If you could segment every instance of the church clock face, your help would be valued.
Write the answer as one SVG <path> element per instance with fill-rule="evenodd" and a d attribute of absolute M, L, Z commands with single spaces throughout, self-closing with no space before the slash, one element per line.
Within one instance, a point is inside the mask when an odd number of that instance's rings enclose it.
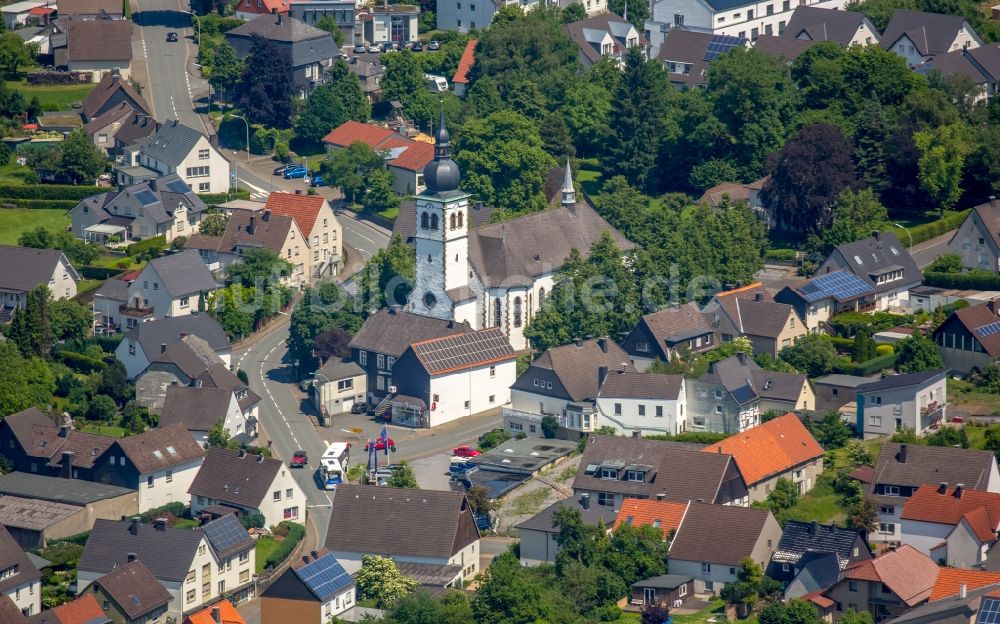
<path fill-rule="evenodd" d="M 433 309 L 437 304 L 437 300 L 436 296 L 432 293 L 428 291 L 424 294 L 423 298 L 423 302 L 425 306 L 429 309 Z"/>

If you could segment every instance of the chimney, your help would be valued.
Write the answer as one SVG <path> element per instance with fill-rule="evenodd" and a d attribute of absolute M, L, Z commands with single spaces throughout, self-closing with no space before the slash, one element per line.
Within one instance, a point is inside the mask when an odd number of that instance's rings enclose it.
<path fill-rule="evenodd" d="M 238 457 L 241 459 L 245 458 L 246 454 L 246 450 L 241 448 L 238 452 Z"/>
<path fill-rule="evenodd" d="M 302 194 L 302 190 L 300 189 L 295 189 L 295 193 L 296 195 L 300 195 Z"/>
<path fill-rule="evenodd" d="M 896 458 L 899 463 L 905 464 L 907 460 L 907 444 L 901 444 L 898 452 Z"/>
<path fill-rule="evenodd" d="M 964 483 L 958 483 L 953 493 L 953 496 L 958 499 L 962 498 L 964 487 Z"/>
<path fill-rule="evenodd" d="M 179 339 L 183 340 L 186 336 L 187 338 L 188 333 L 184 331 L 183 331 L 179 333 Z"/>
<path fill-rule="evenodd" d="M 746 365 L 746 355 L 745 353 L 741 351 L 736 354 L 737 358 L 741 365 Z"/>
<path fill-rule="evenodd" d="M 133 535 L 138 535 L 139 519 L 134 517 L 131 521 L 129 528 L 129 532 Z"/>
<path fill-rule="evenodd" d="M 947 490 L 948 484 L 947 482 L 940 482 L 938 487 L 937 492 L 942 495 L 946 494 Z"/>
<path fill-rule="evenodd" d="M 251 213 L 249 224 L 246 229 L 248 233 L 248 234 L 253 235 L 255 227 L 255 215 Z"/>
<path fill-rule="evenodd" d="M 262 454 L 258 454 L 256 457 L 256 462 L 258 463 L 262 463 L 264 460 L 264 455 Z"/>
<path fill-rule="evenodd" d="M 302 561 L 304 564 L 308 564 L 310 561 L 310 559 L 308 555 L 303 555 L 302 557 Z"/>
<path fill-rule="evenodd" d="M 582 493 L 581 496 L 580 502 L 583 509 L 589 510 L 590 506 L 590 493 Z"/>
<path fill-rule="evenodd" d="M 313 549 L 310 553 L 314 561 L 319 559 L 319 556 L 318 551 L 314 550 Z"/>
<path fill-rule="evenodd" d="M 598 381 L 599 387 L 603 385 L 606 379 L 608 372 L 608 366 L 600 366 L 598 369 Z"/>
<path fill-rule="evenodd" d="M 131 552 L 127 554 L 127 561 L 129 562 L 133 562 L 137 560 L 137 554 L 135 553 L 131 553 Z"/>
<path fill-rule="evenodd" d="M 166 525 L 166 518 L 158 518 L 154 520 L 154 528 L 159 531 L 165 531 Z"/>
<path fill-rule="evenodd" d="M 453 329 L 455 325 L 453 319 L 449 319 L 447 327 L 450 329 Z"/>
<path fill-rule="evenodd" d="M 397 311 L 397 310 L 396 306 L 390 306 L 388 309 L 388 314 L 392 315 L 396 315 Z"/>
<path fill-rule="evenodd" d="M 73 479 L 73 471 L 72 469 L 74 452 L 68 451 L 63 451 L 61 459 L 61 474 L 62 478 Z"/>
<path fill-rule="evenodd" d="M 264 210 L 266 211 L 263 211 L 261 217 L 262 221 L 266 223 L 269 222 L 270 217 L 272 212 L 268 210 Z"/>
<path fill-rule="evenodd" d="M 581 339 L 577 338 L 575 339 L 574 340 L 575 346 L 578 348 L 582 348 L 583 344 L 583 342 Z"/>
<path fill-rule="evenodd" d="M 63 438 L 67 438 L 72 428 L 71 424 L 67 423 L 63 423 L 60 427 L 59 437 Z"/>
<path fill-rule="evenodd" d="M 659 501 L 663 501 L 665 498 L 665 493 L 658 493 L 656 496 L 656 500 Z"/>
<path fill-rule="evenodd" d="M 163 353 L 165 352 L 167 347 L 166 343 L 161 343 L 160 348 L 160 352 Z"/>
<path fill-rule="evenodd" d="M 282 25 L 282 14 L 280 13 L 278 13 L 277 18 L 278 16 L 277 23 L 279 26 Z"/>
<path fill-rule="evenodd" d="M 817 535 L 819 526 L 817 521 L 813 521 L 810 526 L 809 531 L 810 535 L 814 535 L 813 536 Z"/>
<path fill-rule="evenodd" d="M 602 353 L 607 353 L 607 338 L 602 337 L 597 340 L 597 344 L 600 349 Z"/>
<path fill-rule="evenodd" d="M 988 309 L 993 313 L 1000 316 L 1000 301 L 993 299 L 988 304 Z"/>
<path fill-rule="evenodd" d="M 876 242 L 880 242 L 881 240 L 881 235 L 880 231 L 876 230 L 872 230 L 872 236 L 875 240 Z"/>
<path fill-rule="evenodd" d="M 277 15 L 277 8 L 273 8 L 271 9 L 272 15 Z"/>
<path fill-rule="evenodd" d="M 212 616 L 212 621 L 218 624 L 222 624 L 221 613 L 220 608 L 216 606 L 212 608 L 211 614 Z"/>
<path fill-rule="evenodd" d="M 959 598 L 962 599 L 966 599 L 967 597 L 967 586 L 965 583 L 961 583 L 959 587 Z"/>

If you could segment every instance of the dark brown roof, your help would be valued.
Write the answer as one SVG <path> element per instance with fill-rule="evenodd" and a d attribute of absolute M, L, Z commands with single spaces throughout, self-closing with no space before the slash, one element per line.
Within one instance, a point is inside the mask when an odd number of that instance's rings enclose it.
<path fill-rule="evenodd" d="M 0 620 L 6 624 L 26 624 L 30 621 L 23 615 L 21 611 L 9 596 L 5 594 L 0 594 Z"/>
<path fill-rule="evenodd" d="M 676 306 L 672 306 L 656 312 L 643 316 L 641 320 L 647 327 L 655 340 L 661 347 L 667 342 L 672 343 L 713 332 L 711 325 L 694 302 L 690 302 Z"/>
<path fill-rule="evenodd" d="M 110 98 L 116 93 L 120 91 L 126 96 L 136 110 L 152 117 L 152 110 L 142 97 L 134 89 L 129 82 L 114 72 L 107 72 L 98 84 L 83 101 L 83 111 L 86 118 L 93 118 L 96 113 L 101 110 Z M 64 11 L 61 6 L 60 12 Z"/>
<path fill-rule="evenodd" d="M 742 559 L 750 556 L 762 533 L 771 514 L 769 510 L 735 506 L 692 503 L 689 508 L 671 544 L 670 559 L 712 563 L 734 566 L 738 565 Z"/>
<path fill-rule="evenodd" d="M 161 353 L 151 354 L 150 361 L 161 364 L 175 364 L 188 378 L 194 378 L 203 372 L 210 366 L 222 363 L 221 359 L 207 342 L 198 336 L 192 334 L 184 336 L 177 342 Z"/>
<path fill-rule="evenodd" d="M 132 107 L 126 102 L 120 102 L 118 105 L 108 110 L 99 116 L 92 119 L 83 126 L 84 131 L 91 135 L 108 126 L 134 113 Z"/>
<path fill-rule="evenodd" d="M 37 249 L 24 247 L 0 245 L 0 264 L 5 270 L 0 273 L 0 289 L 17 292 L 30 290 L 42 284 L 47 284 L 52 277 L 60 260 L 64 262 L 71 274 L 78 279 L 69 261 L 60 250 Z"/>
<path fill-rule="evenodd" d="M 797 39 L 790 37 L 767 35 L 760 35 L 754 45 L 754 49 L 776 60 L 784 58 L 789 63 L 793 61 L 801 54 L 820 41 L 805 39 Z"/>
<path fill-rule="evenodd" d="M 787 325 L 789 316 L 795 313 L 791 305 L 764 300 L 758 301 L 748 297 L 734 296 L 721 299 L 721 306 L 742 335 L 777 338 Z"/>
<path fill-rule="evenodd" d="M 151 115 L 143 112 L 136 112 L 124 122 L 115 135 L 116 141 L 122 145 L 132 145 L 143 139 L 152 135 L 158 131 L 160 127 L 158 123 Z"/>
<path fill-rule="evenodd" d="M 465 324 L 428 317 L 399 310 L 381 309 L 367 319 L 350 343 L 350 347 L 397 357 L 401 356 L 411 344 L 422 341 L 456 334 L 473 332 L 472 328 Z"/>
<path fill-rule="evenodd" d="M 92 468 L 95 462 L 116 440 L 110 437 L 70 430 L 65 438 L 60 436 L 60 429 L 53 420 L 36 408 L 31 408 L 22 412 L 8 416 L 4 420 L 29 456 L 48 460 L 49 464 L 54 466 L 60 463 L 64 452 L 74 452 L 73 465 L 77 467 Z"/>
<path fill-rule="evenodd" d="M 245 453 L 241 458 L 239 450 L 209 448 L 205 455 L 205 459 L 187 493 L 202 496 L 245 508 L 258 508 L 269 492 L 270 487 L 283 464 L 280 460 Z"/>
<path fill-rule="evenodd" d="M 1000 354 L 1000 333 L 995 332 L 987 335 L 980 335 L 974 330 L 1000 321 L 1000 302 L 987 302 L 981 304 L 958 310 L 953 313 L 961 323 L 980 343 L 986 353 L 992 357 Z"/>
<path fill-rule="evenodd" d="M 40 573 L 5 527 L 0 524 L 0 570 L 5 570 L 17 565 L 17 573 L 0 580 L 0 596 L 17 586 L 31 582 L 38 581 L 41 577 Z"/>
<path fill-rule="evenodd" d="M 240 409 L 245 411 L 255 404 L 260 402 L 261 398 L 226 367 L 225 363 L 217 363 L 210 366 L 204 371 L 198 375 L 197 379 L 202 383 L 202 387 L 225 389 L 237 394 L 238 402 Z"/>
<path fill-rule="evenodd" d="M 618 371 L 635 372 L 635 368 L 630 362 L 628 355 L 614 342 L 606 338 L 601 338 L 582 341 L 548 349 L 531 364 L 531 368 L 542 368 L 552 370 L 558 378 L 572 401 L 592 400 L 597 397 L 600 389 L 598 383 L 598 367 L 605 366 L 610 371 Z M 529 370 L 523 377 L 531 375 Z"/>
<path fill-rule="evenodd" d="M 166 388 L 166 392 L 159 420 L 160 427 L 179 423 L 190 431 L 210 431 L 218 421 L 225 419 L 230 404 L 233 399 L 233 394 L 230 390 L 214 388 L 171 385 Z"/>
<path fill-rule="evenodd" d="M 863 13 L 854 11 L 827 9 L 811 6 L 800 5 L 796 7 L 783 33 L 783 37 L 790 38 L 806 39 L 816 41 L 833 41 L 845 47 L 851 44 L 852 40 L 867 20 Z M 877 41 L 878 32 L 869 22 L 869 26 Z"/>
<path fill-rule="evenodd" d="M 413 343 L 410 347 L 419 361 L 430 375 L 439 375 L 465 369 L 513 360 L 516 356 L 506 336 L 500 328 L 494 327 L 476 331 L 435 338 Z"/>
<path fill-rule="evenodd" d="M 609 374 L 600 390 L 600 397 L 647 399 L 678 400 L 683 385 L 683 375 L 664 375 L 658 374 L 616 371 Z"/>
<path fill-rule="evenodd" d="M 105 20 L 70 20 L 68 24 L 66 61 L 132 61 L 132 22 L 128 20 Z"/>
<path fill-rule="evenodd" d="M 967 21 L 962 16 L 928 12 L 922 12 L 903 9 L 896 9 L 881 38 L 882 48 L 889 49 L 904 35 L 910 39 L 921 55 L 932 56 L 950 51 L 950 47 Z"/>
<path fill-rule="evenodd" d="M 122 15 L 123 11 L 123 4 L 117 0 L 61 0 L 58 6 L 58 10 L 60 17 L 66 17 L 78 15 L 99 15 L 102 11 L 111 16 Z"/>
<path fill-rule="evenodd" d="M 942 482 L 953 484 L 963 483 L 965 487 L 975 490 L 986 490 L 994 461 L 994 454 L 989 451 L 946 447 L 928 446 L 888 442 L 882 445 L 875 467 L 874 483 L 905 486 L 918 487 L 923 484 L 938 484 Z"/>
<path fill-rule="evenodd" d="M 150 572 L 161 581 L 180 582 L 184 580 L 195 557 L 198 547 L 206 537 L 201 530 L 166 527 L 157 530 L 154 525 L 126 520 L 119 521 L 96 518 L 78 565 L 78 570 L 106 574 L 128 563 L 128 555 L 132 553 L 147 566 Z"/>
<path fill-rule="evenodd" d="M 709 62 L 704 60 L 709 44 L 715 36 L 711 33 L 698 32 L 676 29 L 671 29 L 660 47 L 657 59 L 666 64 L 671 62 L 691 65 L 691 69 L 687 74 L 670 72 L 668 67 L 668 79 L 672 82 L 677 82 L 692 85 L 702 85 L 707 84 L 707 67 Z"/>
<path fill-rule="evenodd" d="M 348 485 L 340 488 L 332 504 L 331 517 L 324 547 L 335 552 L 362 552 L 390 556 L 422 557 L 428 559 L 447 559 L 480 538 L 472 514 L 463 494 L 456 492 Z"/>
<path fill-rule="evenodd" d="M 95 581 L 130 619 L 135 619 L 163 606 L 172 600 L 172 596 L 167 590 L 153 575 L 142 561 L 137 560 L 126 564 L 100 578 Z"/>
<path fill-rule="evenodd" d="M 602 57 L 601 51 L 593 37 L 599 33 L 609 35 L 614 42 L 615 53 L 620 53 L 625 50 L 627 43 L 624 35 L 634 27 L 630 22 L 612 13 L 603 13 L 566 24 L 564 28 L 567 34 L 577 45 L 580 50 L 589 61 L 595 62 Z M 637 32 L 637 36 L 641 39 L 642 34 Z"/>
<path fill-rule="evenodd" d="M 161 428 L 154 429 L 118 440 L 119 446 L 141 474 L 147 474 L 201 459 L 204 451 L 180 422 Z"/>
<path fill-rule="evenodd" d="M 250 211 L 237 210 L 232 212 L 225 231 L 219 246 L 220 251 L 230 252 L 238 247 L 260 247 L 280 254 L 282 250 L 290 228 L 295 227 L 294 217 L 282 215 L 275 215 L 267 211 L 256 214 Z"/>

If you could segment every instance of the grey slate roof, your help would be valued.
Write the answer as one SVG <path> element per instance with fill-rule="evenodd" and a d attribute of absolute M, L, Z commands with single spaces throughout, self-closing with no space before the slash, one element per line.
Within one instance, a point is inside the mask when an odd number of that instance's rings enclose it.
<path fill-rule="evenodd" d="M 142 560 L 137 560 L 128 563 L 97 579 L 96 583 L 111 597 L 130 619 L 136 619 L 169 603 L 172 599 L 171 595 L 152 573 Z"/>
<path fill-rule="evenodd" d="M 269 493 L 270 487 L 283 464 L 280 460 L 264 457 L 258 462 L 258 456 L 247 453 L 240 457 L 240 451 L 231 449 L 211 448 L 206 451 L 204 462 L 188 490 L 189 494 L 205 497 L 245 508 L 258 508 Z"/>
<path fill-rule="evenodd" d="M 16 586 L 39 580 L 41 575 L 37 568 L 33 565 L 17 542 L 4 526 L 0 524 L 0 570 L 4 570 L 14 566 L 18 566 L 18 572 L 0 581 L 0 597 Z"/>
<path fill-rule="evenodd" d="M 583 523 L 596 526 L 600 520 L 604 520 L 606 526 L 611 526 L 616 519 L 617 511 L 611 507 L 598 505 L 596 499 L 590 500 L 589 507 L 584 509 L 581 495 L 572 497 L 553 503 L 532 517 L 514 526 L 520 530 L 531 530 L 549 533 L 558 533 L 558 529 L 553 526 L 555 514 L 560 508 L 566 507 L 580 511 Z"/>
<path fill-rule="evenodd" d="M 176 343 L 150 358 L 151 363 L 164 364 L 173 364 L 185 375 L 189 378 L 195 378 L 205 372 L 212 366 L 223 365 L 223 361 L 206 341 L 196 335 L 186 335 Z"/>
<path fill-rule="evenodd" d="M 632 584 L 632 588 L 642 588 L 675 589 L 689 582 L 693 581 L 693 577 L 675 574 L 664 574 L 638 581 Z"/>
<path fill-rule="evenodd" d="M 678 400 L 683 384 L 683 375 L 665 375 L 648 373 L 626 372 L 617 371 L 610 373 L 600 389 L 599 396 L 605 398 L 649 399 L 672 400 Z"/>
<path fill-rule="evenodd" d="M 131 494 L 136 490 L 101 483 L 77 480 L 70 480 L 62 478 L 22 472 L 13 472 L 0 476 L 0 494 L 69 504 L 79 506 L 85 506 L 99 501 Z"/>
<path fill-rule="evenodd" d="M 842 374 L 830 374 L 813 380 L 813 384 L 823 384 L 848 387 L 857 387 L 873 381 L 870 377 L 865 377 Z"/>
<path fill-rule="evenodd" d="M 229 339 L 221 325 L 207 313 L 193 313 L 189 315 L 160 319 L 140 324 L 127 332 L 124 338 L 138 341 L 147 357 L 153 360 L 160 352 L 160 344 L 166 344 L 168 348 L 181 340 L 183 334 L 198 336 L 203 339 L 216 351 L 228 352 L 231 348 Z"/>
<path fill-rule="evenodd" d="M 480 537 L 464 494 L 455 492 L 349 485 L 338 489 L 332 505 L 331 518 L 324 547 L 335 552 L 361 552 L 392 556 L 421 557 L 428 559 L 447 559 Z"/>
<path fill-rule="evenodd" d="M 203 136 L 200 132 L 174 120 L 163 124 L 156 133 L 141 141 L 138 146 L 142 153 L 149 157 L 167 165 L 175 167 L 180 165 Z"/>
<path fill-rule="evenodd" d="M 860 392 L 871 392 L 902 388 L 912 386 L 919 386 L 930 382 L 939 377 L 943 377 L 947 369 L 932 369 L 934 370 L 897 375 L 889 375 L 877 381 L 858 386 L 857 389 Z"/>
<path fill-rule="evenodd" d="M 369 317 L 350 343 L 350 347 L 395 357 L 401 356 L 412 343 L 455 334 L 473 332 L 472 328 L 465 324 L 432 318 L 403 311 L 384 308 Z"/>
<path fill-rule="evenodd" d="M 286 15 L 281 16 L 261 15 L 238 27 L 225 33 L 225 38 L 235 49 L 240 59 L 248 56 L 252 47 L 252 36 L 257 35 L 276 43 L 290 61 L 293 68 L 328 60 L 339 55 L 339 50 L 331 35 L 327 32 Z"/>
<path fill-rule="evenodd" d="M 105 574 L 128 563 L 128 554 L 134 552 L 159 581 L 183 582 L 205 533 L 200 530 L 165 527 L 158 529 L 152 525 L 128 520 L 120 521 L 96 519 L 78 565 L 80 570 Z"/>
<path fill-rule="evenodd" d="M 698 380 L 705 382 L 722 384 L 738 403 L 743 404 L 762 398 L 796 402 L 800 396 L 803 386 L 807 379 L 805 375 L 764 370 L 751 359 L 743 354 L 737 354 L 710 365 L 709 371 Z"/>
<path fill-rule="evenodd" d="M 318 382 L 335 381 L 358 376 L 364 375 L 365 371 L 358 364 L 347 358 L 342 359 L 330 358 L 324 366 L 317 371 L 316 377 Z"/>
<path fill-rule="evenodd" d="M 945 482 L 952 484 L 963 483 L 966 488 L 976 490 L 986 490 L 995 456 L 991 451 L 894 443 L 887 442 L 882 445 L 875 467 L 874 484 L 884 484 L 917 487 L 923 484 L 934 484 Z M 905 447 L 905 461 L 903 451 Z"/>
<path fill-rule="evenodd" d="M 789 38 L 803 38 L 816 41 L 833 41 L 845 47 L 850 44 L 852 39 L 867 19 L 863 13 L 854 11 L 826 9 L 813 6 L 800 5 L 796 7 L 782 35 Z M 877 41 L 878 36 L 877 29 L 868 21 L 869 26 Z"/>
<path fill-rule="evenodd" d="M 839 558 L 834 552 L 807 552 L 796 562 L 787 565 L 794 565 L 798 571 L 785 589 L 784 599 L 800 598 L 807 594 L 828 589 L 834 585 L 840 578 L 842 570 Z"/>
<path fill-rule="evenodd" d="M 738 565 L 743 558 L 751 556 L 754 547 L 762 532 L 771 513 L 765 509 L 698 503 L 692 502 L 671 544 L 670 557 L 676 560 L 706 562 L 733 566 Z"/>
<path fill-rule="evenodd" d="M 40 285 L 48 284 L 61 258 L 76 281 L 80 279 L 75 270 L 61 250 L 38 249 L 14 246 L 0 245 L 0 266 L 4 268 L 0 273 L 0 290 L 16 292 L 22 292 L 31 290 Z"/>
<path fill-rule="evenodd" d="M 167 388 L 159 420 L 159 427 L 179 423 L 190 431 L 210 431 L 218 421 L 224 420 L 233 397 L 232 391 L 224 389 L 171 385 Z"/>
<path fill-rule="evenodd" d="M 177 298 L 200 293 L 204 293 L 221 288 L 212 275 L 196 250 L 188 250 L 154 259 L 149 263 L 160 278 L 164 289 L 173 298 Z"/>
<path fill-rule="evenodd" d="M 846 568 L 852 557 L 853 549 L 859 538 L 859 534 L 855 531 L 833 525 L 814 525 L 813 523 L 794 520 L 789 520 L 784 523 L 782 536 L 772 557 L 773 562 L 795 564 L 808 552 L 830 552 L 836 556 L 841 570 Z"/>
<path fill-rule="evenodd" d="M 549 349 L 531 363 L 530 368 L 516 380 L 512 388 L 530 392 L 534 391 L 533 380 L 538 374 L 538 369 L 545 369 L 555 374 L 571 401 L 595 400 L 599 392 L 599 366 L 607 367 L 609 374 L 622 370 L 635 373 L 635 369 L 624 350 L 608 338 L 600 338 L 582 341 Z"/>
<path fill-rule="evenodd" d="M 734 324 L 742 334 L 776 339 L 786 327 L 789 315 L 794 314 L 792 305 L 763 300 L 759 301 L 739 296 L 729 296 L 722 300 L 721 306 Z"/>
<path fill-rule="evenodd" d="M 711 325 L 694 302 L 690 302 L 676 306 L 671 306 L 643 316 L 640 322 L 645 324 L 658 344 L 663 348 L 666 343 L 674 343 L 713 332 Z"/>
<path fill-rule="evenodd" d="M 113 276 L 112 278 L 106 279 L 94 293 L 95 298 L 100 297 L 124 303 L 128 301 L 128 284 L 123 280 Z"/>
<path fill-rule="evenodd" d="M 809 40 L 797 39 L 789 37 L 769 35 L 760 35 L 754 44 L 754 49 L 776 60 L 783 59 L 789 63 L 793 62 L 796 58 L 808 49 L 820 42 L 813 40 Z"/>
<path fill-rule="evenodd" d="M 197 380 L 201 383 L 203 388 L 221 388 L 236 394 L 240 409 L 245 411 L 255 404 L 260 402 L 261 398 L 226 367 L 222 362 L 211 365 L 197 376 Z"/>
<path fill-rule="evenodd" d="M 512 360 L 516 356 L 506 336 L 498 326 L 477 331 L 434 338 L 414 343 L 409 347 L 428 374 L 438 375 L 464 369 Z"/>
<path fill-rule="evenodd" d="M 889 49 L 904 35 L 908 36 L 921 55 L 932 56 L 950 51 L 950 47 L 966 22 L 965 18 L 961 16 L 937 13 L 913 11 L 904 9 L 896 9 L 881 38 L 882 48 Z"/>
<path fill-rule="evenodd" d="M 834 270 L 841 266 L 865 282 L 878 293 L 897 289 L 903 286 L 919 284 L 922 280 L 922 274 L 907 250 L 892 232 L 880 232 L 876 235 L 838 246 L 828 259 L 816 271 L 816 276 L 821 276 L 829 264 Z M 903 269 L 903 278 L 878 284 L 873 276 L 894 269 Z M 835 264 L 833 256 L 840 255 L 841 264 Z"/>

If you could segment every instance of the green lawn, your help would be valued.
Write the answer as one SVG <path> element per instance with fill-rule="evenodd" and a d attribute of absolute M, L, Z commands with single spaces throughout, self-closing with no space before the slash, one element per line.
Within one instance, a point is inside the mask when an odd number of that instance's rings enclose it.
<path fill-rule="evenodd" d="M 115 426 L 103 425 L 89 424 L 79 428 L 77 428 L 83 432 L 119 438 L 124 437 L 125 432 L 123 428 Z"/>
<path fill-rule="evenodd" d="M 64 229 L 70 222 L 70 218 L 63 209 L 33 209 L 11 208 L 0 208 L 0 244 L 16 245 L 19 237 L 23 232 L 40 227 L 55 231 Z"/>
<path fill-rule="evenodd" d="M 25 176 L 31 171 L 28 167 L 19 165 L 12 159 L 10 163 L 0 166 L 0 185 L 10 185 L 17 186 L 24 185 Z"/>
<path fill-rule="evenodd" d="M 265 563 L 273 552 L 278 549 L 280 542 L 273 537 L 265 536 L 257 538 L 255 549 L 255 563 L 256 573 L 258 576 L 263 575 Z"/>
<path fill-rule="evenodd" d="M 832 481 L 832 471 L 826 471 L 819 478 L 813 489 L 804 495 L 800 496 L 795 506 L 781 514 L 784 518 L 806 521 L 817 521 L 823 524 L 835 522 L 839 524 L 844 520 L 845 515 L 840 503 L 842 496 L 834 491 Z"/>
<path fill-rule="evenodd" d="M 24 77 L 16 80 L 6 80 L 6 86 L 10 89 L 19 91 L 27 102 L 37 96 L 43 110 L 50 111 L 66 110 L 71 108 L 72 104 L 83 101 L 96 85 L 96 83 L 65 85 L 27 85 Z"/>
<path fill-rule="evenodd" d="M 127 256 L 121 256 L 106 254 L 101 256 L 90 265 L 93 266 L 111 269 L 118 269 L 118 263 L 123 262 L 127 262 L 129 266 L 123 270 L 139 269 L 142 265 L 134 262 L 134 258 Z"/>

